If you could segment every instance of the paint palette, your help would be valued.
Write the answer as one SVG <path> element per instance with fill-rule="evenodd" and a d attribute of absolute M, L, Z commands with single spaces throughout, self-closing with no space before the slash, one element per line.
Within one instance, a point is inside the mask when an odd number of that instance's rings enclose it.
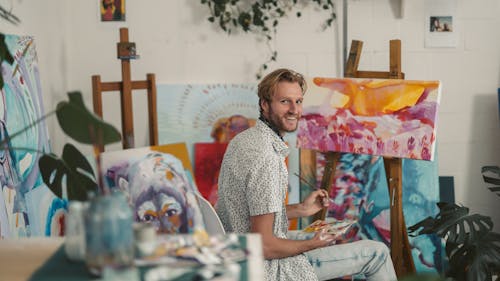
<path fill-rule="evenodd" d="M 163 265 L 172 265 L 176 267 L 186 267 L 204 265 L 218 265 L 243 261 L 247 258 L 248 252 L 240 242 L 237 235 L 233 234 L 214 236 L 210 236 L 204 231 L 192 234 L 160 235 L 154 242 L 154 250 L 148 255 L 136 258 L 135 263 L 138 266 Z"/>
<path fill-rule="evenodd" d="M 338 221 L 328 222 L 320 220 L 316 220 L 316 221 L 312 223 L 303 230 L 303 232 L 310 233 L 316 232 L 326 228 L 326 232 L 330 234 L 333 234 L 340 237 L 348 233 L 351 228 L 357 223 L 357 220 L 351 221 Z"/>

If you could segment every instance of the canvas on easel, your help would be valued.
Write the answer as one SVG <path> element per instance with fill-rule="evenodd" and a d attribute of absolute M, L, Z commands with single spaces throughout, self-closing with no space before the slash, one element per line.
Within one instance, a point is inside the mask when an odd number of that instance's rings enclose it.
<path fill-rule="evenodd" d="M 390 205 L 390 227 L 386 231 L 390 233 L 391 256 L 394 263 L 397 275 L 401 277 L 416 272 L 405 226 L 405 219 L 403 215 L 403 158 L 432 160 L 434 156 L 436 112 L 439 104 L 440 86 L 438 81 L 408 81 L 402 83 L 405 74 L 401 72 L 401 44 L 399 40 L 390 40 L 390 51 L 389 71 L 360 71 L 358 68 L 362 45 L 362 41 L 353 41 L 344 75 L 350 79 L 319 78 L 313 79 L 313 86 L 324 86 L 320 91 L 323 97 L 308 109 L 305 96 L 303 122 L 299 127 L 298 146 L 320 150 L 320 154 L 306 150 L 301 151 L 301 160 L 305 160 L 310 166 L 302 175 L 303 183 L 307 181 L 308 189 L 319 181 L 315 176 L 317 156 L 323 159 L 323 166 L 320 188 L 326 189 L 332 197 L 336 196 L 331 189 L 333 185 L 339 178 L 336 174 L 339 165 L 343 163 L 352 168 L 363 163 L 372 165 L 377 158 L 372 160 L 352 159 L 347 160 L 341 157 L 352 155 L 380 155 L 384 156 L 380 164 L 385 173 Z M 359 180 L 358 185 L 365 186 L 370 182 L 364 182 L 360 174 L 343 174 L 341 180 L 351 178 L 353 183 Z M 346 192 L 359 193 L 359 188 L 342 190 Z M 316 214 L 316 218 L 325 218 L 326 211 Z M 373 179 L 373 174 L 367 172 L 365 180 Z M 349 206 L 339 205 L 342 211 L 348 211 Z M 396 88 L 407 90 L 399 93 L 395 92 Z M 417 195 L 420 190 L 416 189 L 412 195 Z M 365 205 L 369 211 L 374 206 Z M 355 213 L 363 210 L 349 210 Z M 339 198 L 343 198 L 345 194 L 339 194 Z M 411 166 L 408 170 L 416 171 Z M 399 121 L 401 128 L 397 129 Z M 358 167 L 355 172 L 363 168 Z"/>
<path fill-rule="evenodd" d="M 436 125 L 440 94 L 440 81 L 419 81 L 387 79 L 349 78 L 334 78 L 314 77 L 308 83 L 308 94 L 304 99 L 304 108 L 303 117 L 299 122 L 297 138 L 297 145 L 302 148 L 311 149 L 325 152 L 330 151 L 365 154 L 425 160 L 433 160 L 436 137 Z"/>

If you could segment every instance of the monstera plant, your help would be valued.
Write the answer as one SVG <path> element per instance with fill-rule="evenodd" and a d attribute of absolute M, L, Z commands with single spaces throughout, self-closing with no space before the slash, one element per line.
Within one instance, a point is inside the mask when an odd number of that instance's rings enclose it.
<path fill-rule="evenodd" d="M 49 116 L 55 113 L 59 124 L 64 133 L 74 140 L 80 143 L 93 145 L 96 159 L 99 163 L 98 146 L 102 144 L 104 145 L 120 141 L 121 137 L 119 131 L 88 110 L 84 103 L 80 92 L 68 92 L 69 100 L 59 102 L 55 110 L 45 115 L 28 126 L 16 133 L 1 140 L 2 148 L 7 150 L 24 149 L 9 146 L 10 140 L 30 129 Z M 66 186 L 68 200 L 77 200 L 82 201 L 86 200 L 89 191 L 102 191 L 97 187 L 102 187 L 101 176 L 96 176 L 91 165 L 86 156 L 81 153 L 74 145 L 68 143 L 64 146 L 62 156 L 60 157 L 53 153 L 47 153 L 40 157 L 38 162 L 43 181 L 52 191 L 57 196 L 62 198 L 63 194 L 63 186 Z M 101 170 L 98 167 L 97 172 Z"/>
<path fill-rule="evenodd" d="M 95 191 L 98 187 L 103 187 L 102 181 L 102 177 L 94 175 L 92 167 L 85 156 L 72 144 L 68 143 L 64 146 L 61 158 L 52 153 L 43 155 L 39 161 L 39 166 L 42 176 L 44 182 L 58 197 L 62 197 L 62 188 L 65 183 L 67 187 L 68 199 L 83 200 L 86 198 L 88 191 Z M 93 145 L 94 153 L 96 159 L 99 163 L 99 145 L 104 145 L 120 141 L 121 136 L 117 129 L 105 122 L 86 108 L 80 92 L 68 92 L 69 100 L 60 102 L 56 108 L 56 113 L 59 124 L 64 133 L 76 141 L 85 144 Z M 96 172 L 100 173 L 99 165 Z"/>
<path fill-rule="evenodd" d="M 469 214 L 469 209 L 455 204 L 440 202 L 438 206 L 440 210 L 438 214 L 434 217 L 429 217 L 414 225 L 408 228 L 410 235 L 413 236 L 424 234 L 435 234 L 445 240 L 445 248 L 447 256 L 449 260 L 449 268 L 445 275 L 459 281 L 465 280 L 472 281 L 478 281 L 493 280 L 493 276 L 497 276 L 496 280 L 499 280 L 498 276 L 500 273 L 500 233 L 492 231 L 494 225 L 490 217 L 478 214 Z M 483 177 L 486 183 L 498 185 L 493 187 L 488 188 L 494 192 L 500 190 L 500 169 L 496 166 L 486 166 L 482 168 Z M 486 176 L 486 173 L 495 173 L 497 177 Z"/>

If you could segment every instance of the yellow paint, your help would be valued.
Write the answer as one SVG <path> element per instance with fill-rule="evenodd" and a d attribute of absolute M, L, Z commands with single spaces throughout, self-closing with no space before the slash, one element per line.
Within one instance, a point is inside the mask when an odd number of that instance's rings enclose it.
<path fill-rule="evenodd" d="M 426 89 L 431 92 L 439 88 L 439 81 L 418 81 L 390 79 L 386 80 L 376 80 L 368 79 L 364 80 L 358 79 L 317 78 L 313 79 L 314 83 L 319 86 L 332 90 L 336 93 L 343 94 L 348 98 L 347 102 L 337 103 L 334 107 L 349 109 L 354 115 L 369 116 L 374 116 L 393 113 L 404 108 L 416 105 L 418 101 Z"/>
<path fill-rule="evenodd" d="M 172 144 L 157 146 L 153 146 L 149 148 L 153 151 L 157 151 L 165 153 L 171 154 L 180 160 L 185 170 L 189 171 L 192 175 L 194 175 L 191 163 L 189 159 L 189 155 L 187 150 L 186 143 L 174 143 L 176 144 Z"/>

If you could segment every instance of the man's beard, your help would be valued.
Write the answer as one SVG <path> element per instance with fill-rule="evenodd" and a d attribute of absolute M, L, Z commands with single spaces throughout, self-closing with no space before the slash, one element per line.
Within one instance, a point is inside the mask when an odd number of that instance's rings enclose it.
<path fill-rule="evenodd" d="M 298 114 L 287 114 L 282 118 L 282 117 L 275 114 L 274 113 L 271 106 L 269 106 L 269 118 L 268 120 L 272 127 L 273 126 L 280 134 L 283 132 L 288 132 L 288 133 L 296 131 L 298 126 L 298 118 L 299 118 Z M 285 121 L 282 119 L 287 117 L 287 116 L 294 117 L 297 119 L 294 128 L 290 129 L 285 125 Z"/>

